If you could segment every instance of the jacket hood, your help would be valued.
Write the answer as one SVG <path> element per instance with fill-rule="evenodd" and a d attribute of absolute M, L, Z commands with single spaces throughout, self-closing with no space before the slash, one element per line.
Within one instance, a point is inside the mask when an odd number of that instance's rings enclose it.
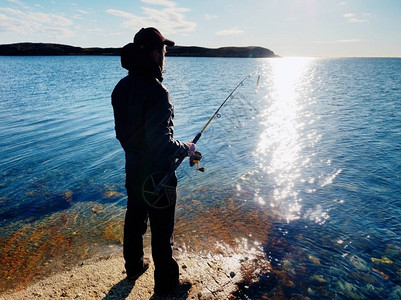
<path fill-rule="evenodd" d="M 151 59 L 149 53 L 140 48 L 133 43 L 129 43 L 122 48 L 121 55 L 121 63 L 122 67 L 128 70 L 130 74 L 137 74 L 149 77 L 156 78 L 160 81 L 163 80 L 161 71 L 159 65 L 155 61 Z"/>

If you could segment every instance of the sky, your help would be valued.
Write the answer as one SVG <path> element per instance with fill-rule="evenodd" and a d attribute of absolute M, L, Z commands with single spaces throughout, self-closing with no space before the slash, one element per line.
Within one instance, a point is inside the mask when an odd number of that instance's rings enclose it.
<path fill-rule="evenodd" d="M 331 57 L 401 57 L 401 0 L 228 0 L 121 0 L 110 1 L 88 0 L 65 1 L 59 0 L 0 0 L 0 44 L 6 44 L 22 42 L 37 42 L 65 44 L 82 47 L 120 47 L 132 41 L 134 35 L 142 27 L 157 27 L 164 36 L 175 41 L 177 45 L 215 48 L 229 46 L 259 46 L 267 48 L 282 56 Z"/>

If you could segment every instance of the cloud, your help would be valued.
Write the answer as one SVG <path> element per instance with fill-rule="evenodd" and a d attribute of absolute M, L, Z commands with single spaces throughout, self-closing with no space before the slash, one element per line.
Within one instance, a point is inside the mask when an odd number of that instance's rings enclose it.
<path fill-rule="evenodd" d="M 165 6 L 161 9 L 157 9 L 148 7 L 142 7 L 143 12 L 143 16 L 138 16 L 121 10 L 109 9 L 106 11 L 110 14 L 127 20 L 122 23 L 122 27 L 134 30 L 144 27 L 155 27 L 161 30 L 165 34 L 173 34 L 179 32 L 187 32 L 194 31 L 196 27 L 196 23 L 187 21 L 185 19 L 185 13 L 190 10 L 186 8 L 177 7 L 175 3 L 167 0 L 142 0 L 143 3 Z"/>
<path fill-rule="evenodd" d="M 81 20 L 85 19 L 87 16 L 91 14 L 91 12 L 86 10 L 78 9 L 77 8 L 77 13 L 76 13 L 71 17 L 72 19 Z"/>
<path fill-rule="evenodd" d="M 108 9 L 107 12 L 112 15 L 119 17 L 126 18 L 128 19 L 135 18 L 135 15 L 122 11 L 113 9 Z"/>
<path fill-rule="evenodd" d="M 353 13 L 347 13 L 342 16 L 345 18 L 351 18 L 355 16 L 355 14 Z"/>
<path fill-rule="evenodd" d="M 89 13 L 90 15 L 90 11 L 79 9 L 77 11 L 82 14 L 88 15 Z"/>
<path fill-rule="evenodd" d="M 338 3 L 339 6 L 343 6 L 347 4 L 347 2 L 343 1 Z"/>
<path fill-rule="evenodd" d="M 29 8 L 21 2 L 22 1 L 16 0 L 8 0 L 8 2 L 16 4 L 24 8 Z"/>
<path fill-rule="evenodd" d="M 18 18 L 13 18 L 3 14 L 0 14 L 0 32 L 26 33 L 25 32 L 27 31 L 25 30 L 30 28 L 29 23 L 25 20 Z"/>
<path fill-rule="evenodd" d="M 349 21 L 349 22 L 354 23 L 364 23 L 368 21 L 364 19 L 362 19 L 354 18 L 350 18 Z"/>
<path fill-rule="evenodd" d="M 43 23 L 45 24 L 49 24 L 61 27 L 66 27 L 72 25 L 73 23 L 71 20 L 62 16 L 54 14 L 49 14 L 38 12 L 40 13 L 33 13 L 25 14 L 29 20 L 30 20 L 39 24 Z"/>
<path fill-rule="evenodd" d="M 222 30 L 217 32 L 216 31 L 216 35 L 226 36 L 227 35 L 236 35 L 244 33 L 244 30 L 237 28 L 233 28 L 231 29 Z"/>
<path fill-rule="evenodd" d="M 205 16 L 204 16 L 206 20 L 210 20 L 218 18 L 218 16 L 216 15 L 209 14 L 205 14 Z"/>
<path fill-rule="evenodd" d="M 43 27 L 43 29 L 41 30 L 51 33 L 53 33 L 53 38 L 60 40 L 66 38 L 70 38 L 74 36 L 75 36 L 74 32 L 69 29 L 61 27 Z"/>
<path fill-rule="evenodd" d="M 363 41 L 360 39 L 338 39 L 340 40 L 326 41 L 317 41 L 314 43 L 319 44 L 342 44 L 353 43 L 357 43 Z"/>
<path fill-rule="evenodd" d="M 330 43 L 337 44 L 352 43 L 361 42 L 361 40 L 359 39 L 342 39 L 334 41 L 333 41 Z"/>
<path fill-rule="evenodd" d="M 142 0 L 140 1 L 148 4 L 157 5 L 159 5 L 168 7 L 172 7 L 176 6 L 176 3 L 171 1 L 165 0 Z"/>
<path fill-rule="evenodd" d="M 347 13 L 342 16 L 347 19 L 349 22 L 354 23 L 364 23 L 368 21 L 365 19 L 361 19 L 357 18 L 355 14 L 353 13 Z M 367 17 L 371 15 L 367 13 L 365 13 L 364 12 L 363 16 Z"/>
<path fill-rule="evenodd" d="M 70 37 L 73 36 L 73 32 L 69 28 L 73 23 L 71 20 L 63 16 L 52 13 L 47 13 L 27 11 L 27 12 L 20 10 L 9 8 L 0 7 L 0 31 L 7 32 L 12 32 L 20 34 L 28 34 L 49 32 L 49 35 L 58 38 Z"/>

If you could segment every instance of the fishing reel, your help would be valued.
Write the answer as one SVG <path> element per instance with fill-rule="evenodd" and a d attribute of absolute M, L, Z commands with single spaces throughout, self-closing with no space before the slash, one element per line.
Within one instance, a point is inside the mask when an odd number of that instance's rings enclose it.
<path fill-rule="evenodd" d="M 192 167 L 196 164 L 197 165 L 196 170 L 203 172 L 206 170 L 202 167 L 199 167 L 199 164 L 202 157 L 202 155 L 199 151 L 195 151 L 195 154 L 191 156 L 190 157 L 189 164 L 190 162 L 190 167 Z"/>

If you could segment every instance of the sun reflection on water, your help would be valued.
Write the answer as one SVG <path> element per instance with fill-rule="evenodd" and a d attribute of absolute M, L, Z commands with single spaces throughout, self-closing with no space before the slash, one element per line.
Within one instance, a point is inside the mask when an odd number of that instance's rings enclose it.
<path fill-rule="evenodd" d="M 301 204 L 302 199 L 299 196 L 295 184 L 301 179 L 302 167 L 308 162 L 308 157 L 302 157 L 303 139 L 302 130 L 306 121 L 302 116 L 303 104 L 306 96 L 304 95 L 309 89 L 308 82 L 305 78 L 305 72 L 313 59 L 307 58 L 282 58 L 284 59 L 269 60 L 266 68 L 270 74 L 269 83 L 271 87 L 266 97 L 266 107 L 262 114 L 262 125 L 264 128 L 256 151 L 258 157 L 261 157 L 260 166 L 261 170 L 271 178 L 273 182 L 273 195 L 268 199 L 270 207 L 282 209 L 287 221 L 298 219 L 300 216 Z M 260 197 L 256 191 L 256 198 L 261 205 L 267 201 Z"/>

